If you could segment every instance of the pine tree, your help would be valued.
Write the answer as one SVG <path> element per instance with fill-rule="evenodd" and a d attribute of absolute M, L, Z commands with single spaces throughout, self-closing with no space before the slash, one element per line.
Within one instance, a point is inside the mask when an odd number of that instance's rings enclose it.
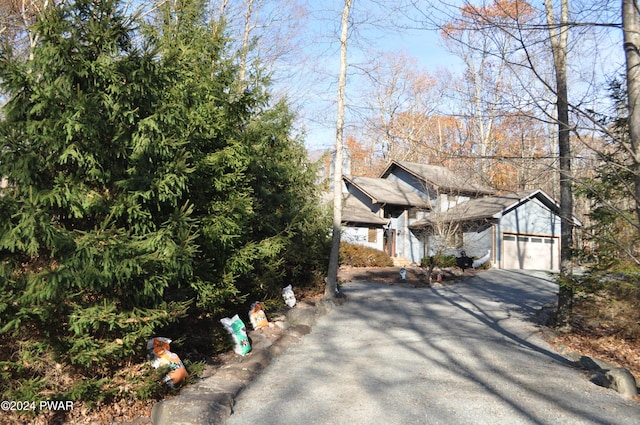
<path fill-rule="evenodd" d="M 163 134 L 174 118 L 160 101 L 172 80 L 159 65 L 154 51 L 134 43 L 134 22 L 121 14 L 116 1 L 79 0 L 67 5 L 53 7 L 44 12 L 34 29 L 41 37 L 27 62 L 14 58 L 10 49 L 5 47 L 0 58 L 0 79 L 8 98 L 0 126 L 0 174 L 9 181 L 0 198 L 1 285 L 0 302 L 1 332 L 13 341 L 11 358 L 21 358 L 22 341 L 36 342 L 39 352 L 48 352 L 55 361 L 66 362 L 80 368 L 90 368 L 93 376 L 103 374 L 123 359 L 139 354 L 144 341 L 160 326 L 172 322 L 185 313 L 189 300 L 174 297 L 179 289 L 189 285 L 193 274 L 193 261 L 197 250 L 191 205 L 185 200 L 190 170 L 185 139 Z M 3 391 L 12 383 L 11 372 L 38 376 L 38 362 L 31 359 L 32 372 L 10 362 L 4 370 Z"/>
<path fill-rule="evenodd" d="M 318 266 L 317 259 L 323 255 L 326 230 L 316 207 L 315 171 L 308 163 L 302 142 L 290 136 L 293 117 L 283 102 L 271 106 L 268 92 L 270 81 L 260 74 L 260 69 L 245 70 L 246 80 L 241 79 L 239 52 L 235 54 L 225 33 L 224 22 L 209 20 L 205 2 L 198 0 L 185 0 L 165 4 L 150 30 L 150 38 L 157 40 L 163 67 L 172 70 L 174 89 L 167 93 L 166 103 L 182 106 L 183 127 L 177 127 L 172 130 L 189 135 L 189 149 L 195 170 L 190 176 L 189 191 L 199 225 L 197 278 L 193 285 L 194 295 L 200 308 L 209 314 L 222 314 L 224 307 L 230 304 L 241 304 L 249 293 L 274 295 L 293 278 L 311 275 Z M 305 233 L 319 239 L 302 242 Z"/>
<path fill-rule="evenodd" d="M 317 207 L 314 169 L 308 164 L 302 141 L 291 136 L 293 116 L 284 103 L 270 104 L 268 79 L 255 72 L 246 72 L 247 80 L 241 81 L 238 62 L 221 22 L 211 21 L 203 0 L 168 1 L 158 8 L 155 20 L 136 27 L 136 18 L 123 16 L 117 0 L 96 2 L 81 0 L 49 9 L 35 28 L 39 41 L 27 62 L 15 58 L 7 47 L 1 51 L 0 78 L 8 99 L 0 126 L 0 173 L 9 183 L 0 196 L 0 311 L 1 326 L 0 365 L 4 398 L 25 399 L 46 389 L 46 374 L 54 360 L 86 374 L 86 385 L 104 396 L 103 378 L 130 360 L 143 358 L 145 340 L 160 331 L 179 329 L 185 339 L 197 337 L 212 318 L 238 311 L 248 296 L 278 296 L 282 286 L 321 274 L 327 255 L 327 224 Z M 15 390 L 10 383 L 27 376 L 30 383 Z"/>

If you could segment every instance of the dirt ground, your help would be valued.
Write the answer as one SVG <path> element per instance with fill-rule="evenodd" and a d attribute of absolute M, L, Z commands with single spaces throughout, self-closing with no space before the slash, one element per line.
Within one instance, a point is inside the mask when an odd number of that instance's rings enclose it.
<path fill-rule="evenodd" d="M 405 267 L 407 274 L 406 280 L 402 280 L 400 274 L 401 267 L 340 267 L 338 274 L 338 280 L 341 282 L 358 281 L 356 280 L 364 281 L 383 282 L 391 284 L 396 284 L 409 285 L 417 287 L 426 287 L 430 285 L 426 269 L 419 267 L 411 267 Z M 458 283 L 472 277 L 481 272 L 481 271 L 469 269 L 463 272 L 457 269 L 446 269 L 438 271 L 434 271 L 431 283 L 435 284 L 448 285 Z"/>

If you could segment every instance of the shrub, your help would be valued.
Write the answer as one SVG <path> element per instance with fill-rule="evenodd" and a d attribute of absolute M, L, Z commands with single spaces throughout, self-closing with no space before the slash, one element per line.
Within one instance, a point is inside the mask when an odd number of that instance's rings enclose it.
<path fill-rule="evenodd" d="M 458 267 L 456 260 L 458 258 L 454 255 L 447 255 L 442 254 L 432 257 L 426 257 L 422 258 L 420 265 L 424 268 L 429 268 L 431 264 L 433 267 L 448 268 L 453 268 Z M 475 269 L 483 270 L 487 270 L 491 268 L 491 264 L 489 260 Z M 473 257 L 474 260 L 478 259 L 478 257 Z"/>
<path fill-rule="evenodd" d="M 436 256 L 430 257 L 424 257 L 421 261 L 421 267 L 429 268 L 430 265 L 434 265 L 434 267 L 447 268 L 453 267 L 457 267 L 456 256 L 452 255 L 447 255 L 441 254 Z"/>
<path fill-rule="evenodd" d="M 361 245 L 342 242 L 340 246 L 339 259 L 341 265 L 356 267 L 388 267 L 393 266 L 393 262 L 389 255 L 382 251 Z"/>

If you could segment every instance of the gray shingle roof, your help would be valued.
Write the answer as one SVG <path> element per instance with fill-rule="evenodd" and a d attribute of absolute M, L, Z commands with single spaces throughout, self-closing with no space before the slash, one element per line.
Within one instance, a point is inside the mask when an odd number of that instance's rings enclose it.
<path fill-rule="evenodd" d="M 390 174 L 394 167 L 399 167 L 405 170 L 421 180 L 434 186 L 441 191 L 451 192 L 461 194 L 495 194 L 494 190 L 483 186 L 461 176 L 444 167 L 428 164 L 416 163 L 404 161 L 392 161 L 382 174 L 381 177 L 385 177 Z"/>
<path fill-rule="evenodd" d="M 372 212 L 363 204 L 350 194 L 347 194 L 343 200 L 342 211 L 342 221 L 344 222 L 365 224 L 386 225 L 389 220 L 378 216 Z"/>
<path fill-rule="evenodd" d="M 426 207 L 428 206 L 428 201 L 424 199 L 417 193 L 408 186 L 398 181 L 392 181 L 387 179 L 356 176 L 343 177 L 346 182 L 356 187 L 365 194 L 370 197 L 373 203 Z"/>
<path fill-rule="evenodd" d="M 462 203 L 444 212 L 434 213 L 424 218 L 413 223 L 410 227 L 423 227 L 432 224 L 444 221 L 470 221 L 494 218 L 498 218 L 499 215 L 524 201 L 535 197 L 539 199 L 552 210 L 557 210 L 557 205 L 553 199 L 540 190 L 534 191 L 527 191 L 487 197 L 472 199 Z"/>

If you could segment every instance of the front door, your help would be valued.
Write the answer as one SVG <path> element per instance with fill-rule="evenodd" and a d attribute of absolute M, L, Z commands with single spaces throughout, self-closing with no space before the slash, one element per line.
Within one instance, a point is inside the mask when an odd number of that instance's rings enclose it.
<path fill-rule="evenodd" d="M 385 229 L 384 234 L 384 251 L 391 257 L 396 257 L 396 229 Z"/>

